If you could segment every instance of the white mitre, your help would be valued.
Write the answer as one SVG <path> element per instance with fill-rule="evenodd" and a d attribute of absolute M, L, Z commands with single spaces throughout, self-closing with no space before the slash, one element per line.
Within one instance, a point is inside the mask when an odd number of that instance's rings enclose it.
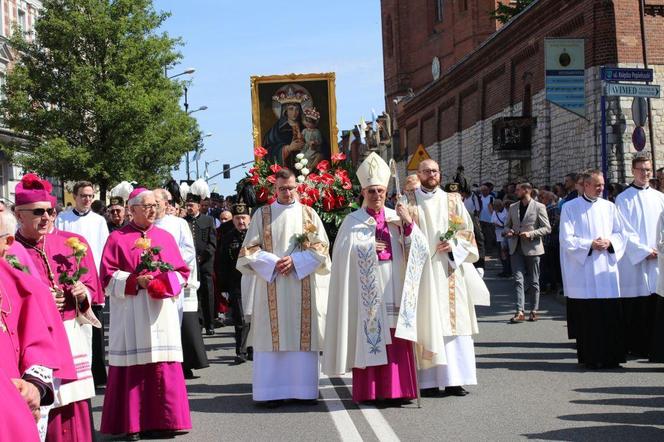
<path fill-rule="evenodd" d="M 379 155 L 372 151 L 366 158 L 357 169 L 356 174 L 360 182 L 362 189 L 371 186 L 379 186 L 388 187 L 391 175 L 391 171 L 388 165 Z"/>

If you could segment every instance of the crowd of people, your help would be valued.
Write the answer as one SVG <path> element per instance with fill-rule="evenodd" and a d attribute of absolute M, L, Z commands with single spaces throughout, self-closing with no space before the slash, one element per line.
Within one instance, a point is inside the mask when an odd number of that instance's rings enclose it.
<path fill-rule="evenodd" d="M 94 207 L 95 185 L 85 180 L 74 184 L 74 206 L 59 211 L 49 181 L 28 173 L 17 186 L 14 207 L 0 206 L 0 290 L 0 386 L 5 398 L 0 408 L 9 419 L 0 420 L 0 440 L 86 441 L 94 438 L 90 401 L 97 386 L 106 385 L 100 431 L 132 440 L 187 432 L 191 424 L 185 380 L 209 365 L 203 338 L 222 325 L 218 313 L 227 309 L 235 331 L 235 364 L 253 361 L 252 397 L 258 407 L 276 408 L 288 401 L 317 402 L 320 372 L 333 377 L 352 372 L 352 398 L 356 403 L 379 402 L 397 406 L 420 397 L 465 396 L 477 380 L 473 337 L 479 332 L 475 306 L 490 304 L 490 294 L 483 280 L 485 256 L 500 258 L 503 277 L 514 277 L 515 313 L 510 322 L 539 321 L 539 289 L 562 290 L 567 298 L 568 335 L 577 342 L 578 362 L 592 368 L 612 368 L 625 361 L 628 354 L 664 362 L 664 347 L 657 338 L 663 326 L 664 305 L 658 260 L 664 239 L 664 194 L 651 187 L 652 162 L 646 157 L 633 158 L 633 183 L 604 200 L 604 178 L 597 169 L 568 175 L 561 185 L 536 187 L 526 181 L 506 185 L 496 193 L 490 183 L 469 187 L 461 167 L 445 186 L 437 162 L 425 159 L 394 195 L 388 195 L 392 171 L 374 152 L 357 167 L 361 207 L 344 218 L 333 245 L 317 212 L 298 201 L 296 176 L 286 167 L 275 173 L 275 203 L 252 208 L 240 197 L 226 199 L 211 194 L 204 180 L 180 187 L 181 207 L 170 189 L 149 189 L 124 182 L 112 189 L 109 205 Z M 104 311 L 110 311 L 108 349 L 104 347 Z"/>

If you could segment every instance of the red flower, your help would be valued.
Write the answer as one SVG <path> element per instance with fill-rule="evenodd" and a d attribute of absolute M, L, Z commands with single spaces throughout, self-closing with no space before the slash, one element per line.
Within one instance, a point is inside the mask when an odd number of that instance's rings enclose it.
<path fill-rule="evenodd" d="M 254 154 L 256 158 L 263 158 L 266 154 L 267 156 L 268 151 L 264 148 L 260 146 L 254 148 Z"/>
<path fill-rule="evenodd" d="M 317 174 L 313 173 L 312 173 L 307 176 L 307 178 L 308 180 L 314 183 L 320 183 L 321 181 L 321 176 Z"/>
<path fill-rule="evenodd" d="M 249 182 L 253 185 L 254 185 L 258 184 L 259 180 L 260 177 L 257 175 L 253 175 L 249 178 Z"/>
<path fill-rule="evenodd" d="M 149 296 L 155 299 L 161 299 L 165 298 L 166 293 L 167 289 L 166 285 L 159 279 L 152 279 L 148 284 L 147 289 Z"/>
<path fill-rule="evenodd" d="M 253 167 L 249 169 L 249 174 L 253 175 L 256 174 L 257 170 L 257 167 Z"/>
<path fill-rule="evenodd" d="M 275 202 L 277 200 L 276 196 L 272 195 L 274 196 L 272 196 L 268 199 L 267 204 L 271 204 Z"/>
<path fill-rule="evenodd" d="M 346 155 L 344 153 L 340 152 L 340 153 L 333 155 L 332 155 L 331 159 L 333 162 L 337 162 L 342 161 L 346 159 Z"/>
<path fill-rule="evenodd" d="M 274 173 L 266 178 L 269 183 L 275 184 L 276 182 L 276 176 Z"/>
<path fill-rule="evenodd" d="M 312 197 L 308 194 L 306 193 L 302 193 L 304 194 L 300 194 L 299 198 L 301 204 L 311 207 L 314 203 L 315 202 Z"/>
<path fill-rule="evenodd" d="M 330 166 L 329 162 L 326 160 L 322 160 L 324 161 L 320 161 L 316 166 L 316 167 L 319 171 L 324 172 L 328 170 Z"/>
<path fill-rule="evenodd" d="M 331 185 L 333 184 L 335 180 L 334 176 L 328 173 L 324 173 L 326 174 L 321 175 L 321 182 L 326 185 Z"/>
<path fill-rule="evenodd" d="M 308 187 L 306 183 L 302 183 L 297 186 L 297 190 L 298 194 L 302 195 L 304 193 L 308 190 Z"/>
<path fill-rule="evenodd" d="M 342 195 L 341 195 L 337 197 L 336 200 L 337 207 L 340 208 L 344 206 L 345 202 L 345 197 Z"/>
<path fill-rule="evenodd" d="M 342 182 L 342 188 L 346 190 L 351 190 L 352 188 L 352 183 L 348 180 Z"/>
<path fill-rule="evenodd" d="M 327 196 L 323 198 L 323 210 L 327 212 L 331 211 L 334 209 L 336 202 L 334 198 L 335 197 Z"/>
<path fill-rule="evenodd" d="M 337 168 L 335 171 L 335 176 L 336 176 L 342 179 L 349 179 L 348 171 L 344 169 L 340 168 Z"/>
<path fill-rule="evenodd" d="M 320 193 L 318 189 L 312 187 L 308 189 L 307 188 L 306 192 L 310 198 L 311 197 L 314 201 L 314 202 L 318 201 L 320 197 Z"/>
<path fill-rule="evenodd" d="M 263 186 L 262 186 L 257 189 L 256 193 L 256 197 L 259 202 L 265 202 L 268 198 L 269 194 L 267 188 Z"/>
<path fill-rule="evenodd" d="M 277 164 L 274 164 L 270 166 L 270 170 L 275 174 L 283 168 L 281 166 Z"/>

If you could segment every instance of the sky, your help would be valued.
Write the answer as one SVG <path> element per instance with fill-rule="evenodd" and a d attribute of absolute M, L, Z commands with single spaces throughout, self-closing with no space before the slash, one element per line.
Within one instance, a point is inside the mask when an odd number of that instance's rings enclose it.
<path fill-rule="evenodd" d="M 173 37 L 182 37 L 183 45 L 179 49 L 183 56 L 181 63 L 169 71 L 169 75 L 175 75 L 190 67 L 195 68 L 188 94 L 189 110 L 207 105 L 207 110 L 193 113 L 203 133 L 212 133 L 205 140 L 205 150 L 199 162 L 200 177 L 204 174 L 205 162 L 217 161 L 209 165 L 209 177 L 221 171 L 223 162 L 233 166 L 253 159 L 253 149 L 250 80 L 251 75 L 336 72 L 337 125 L 340 131 L 351 128 L 363 117 L 370 121 L 373 108 L 379 114 L 384 110 L 384 92 L 380 8 L 379 0 L 363 1 L 352 0 L 275 2 L 270 0 L 154 0 L 155 9 L 172 13 L 161 29 Z M 226 195 L 234 193 L 235 183 L 245 175 L 247 167 L 231 170 L 231 180 L 218 177 L 210 180 L 211 190 Z M 174 172 L 175 179 L 186 179 L 184 160 L 179 170 Z M 196 168 L 192 161 L 191 178 L 196 179 Z"/>

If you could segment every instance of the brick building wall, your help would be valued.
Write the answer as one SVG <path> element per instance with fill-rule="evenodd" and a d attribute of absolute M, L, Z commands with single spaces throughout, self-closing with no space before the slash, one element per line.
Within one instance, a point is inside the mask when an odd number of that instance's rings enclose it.
<path fill-rule="evenodd" d="M 526 178 L 536 183 L 558 182 L 566 173 L 600 165 L 600 65 L 636 67 L 642 62 L 638 2 L 595 0 L 537 0 L 522 14 L 500 29 L 450 65 L 444 65 L 440 79 L 434 82 L 429 71 L 429 80 L 413 89 L 413 96 L 402 98 L 396 106 L 393 97 L 404 92 L 393 87 L 401 72 L 394 66 L 388 71 L 389 58 L 385 56 L 386 105 L 397 122 L 401 158 L 405 161 L 420 143 L 424 144 L 431 156 L 439 161 L 445 178 L 449 178 L 460 163 L 466 167 L 466 175 L 474 182 L 489 180 L 498 183 L 511 179 Z M 544 41 L 546 37 L 583 38 L 585 42 L 586 98 L 586 118 L 579 117 L 546 101 L 544 89 Z M 629 180 L 629 161 L 634 151 L 631 145 L 631 98 L 609 99 L 609 181 Z M 492 123 L 498 117 L 521 116 L 524 111 L 537 119 L 532 131 L 532 145 L 529 158 L 521 160 L 499 161 L 493 150 Z M 648 61 L 656 72 L 656 85 L 664 81 L 664 0 L 647 0 L 646 29 L 649 41 Z M 664 108 L 660 100 L 652 100 L 656 146 L 664 142 Z M 410 15 L 396 16 L 402 29 L 413 28 L 411 34 L 419 35 L 423 31 L 415 30 Z M 387 8 L 401 2 L 383 1 L 383 19 L 388 13 L 394 23 L 395 10 Z M 658 166 L 664 165 L 664 150 L 657 148 Z M 420 64 L 429 63 L 428 54 L 421 54 Z M 443 2 L 453 8 L 458 4 L 458 0 Z M 401 32 L 401 37 L 406 41 L 414 36 Z M 479 2 L 469 2 L 479 8 Z"/>

